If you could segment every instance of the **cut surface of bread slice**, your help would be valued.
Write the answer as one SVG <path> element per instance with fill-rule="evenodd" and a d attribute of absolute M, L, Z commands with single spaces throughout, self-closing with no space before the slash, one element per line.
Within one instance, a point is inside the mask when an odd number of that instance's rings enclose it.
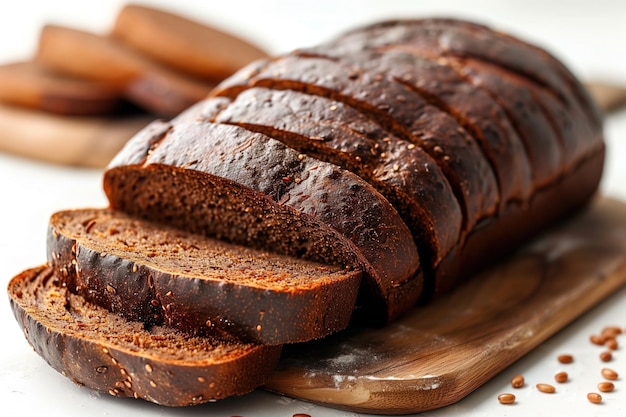
<path fill-rule="evenodd" d="M 246 246 L 269 247 L 276 252 L 331 264 L 351 266 L 363 271 L 365 285 L 361 286 L 370 311 L 379 316 L 393 317 L 413 305 L 421 293 L 422 277 L 418 252 L 409 229 L 389 202 L 369 184 L 359 177 L 334 165 L 304 155 L 269 137 L 234 126 L 199 122 L 179 123 L 175 125 L 159 122 L 135 136 L 112 162 L 104 177 L 104 189 L 113 208 L 136 215 L 170 223 L 196 233 L 202 233 Z"/>
<path fill-rule="evenodd" d="M 27 339 L 37 353 L 52 367 L 80 385 L 115 396 L 140 398 L 166 406 L 185 406 L 249 392 L 264 383 L 279 359 L 281 347 L 245 343 L 227 334 L 199 337 L 190 336 L 169 327 L 159 326 L 146 327 L 143 323 L 130 321 L 86 301 L 60 285 L 51 268 L 43 266 L 24 271 L 10 281 L 8 288 L 12 310 Z"/>
<path fill-rule="evenodd" d="M 354 308 L 361 276 L 358 270 L 347 270 L 235 245 L 133 217 L 108 209 L 82 209 L 57 212 L 51 217 L 48 235 L 48 261 L 70 290 L 101 306 L 132 320 L 153 324 L 163 324 L 201 335 L 215 328 L 235 334 L 244 340 L 270 344 L 294 343 L 322 337 L 347 327 Z"/>

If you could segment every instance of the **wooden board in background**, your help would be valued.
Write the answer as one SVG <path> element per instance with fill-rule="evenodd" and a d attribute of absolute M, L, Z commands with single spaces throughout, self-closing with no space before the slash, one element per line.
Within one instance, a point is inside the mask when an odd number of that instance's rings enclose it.
<path fill-rule="evenodd" d="M 11 153 L 32 159 L 64 165 L 97 168 L 104 168 L 109 162 L 132 136 L 153 120 L 153 116 L 143 115 L 124 117 L 86 116 L 63 116 L 36 110 L 14 106 L 0 104 L 0 151 Z"/>
<path fill-rule="evenodd" d="M 79 117 L 65 116 L 3 104 L 0 103 L 0 152 L 6 152 L 38 160 L 72 166 L 84 166 L 103 169 L 130 137 L 156 117 L 147 115 L 129 118 L 97 117 Z M 588 88 L 603 110 L 607 112 L 617 110 L 626 103 L 626 88 L 618 86 L 595 82 L 588 84 Z"/>
<path fill-rule="evenodd" d="M 626 283 L 626 203 L 602 197 L 587 210 L 570 221 L 546 234 L 510 259 L 478 276 L 454 292 L 426 306 L 417 309 L 402 319 L 381 329 L 355 329 L 317 342 L 304 344 L 300 349 L 290 349 L 266 388 L 293 397 L 351 411 L 384 414 L 416 413 L 445 406 L 459 401 Z"/>

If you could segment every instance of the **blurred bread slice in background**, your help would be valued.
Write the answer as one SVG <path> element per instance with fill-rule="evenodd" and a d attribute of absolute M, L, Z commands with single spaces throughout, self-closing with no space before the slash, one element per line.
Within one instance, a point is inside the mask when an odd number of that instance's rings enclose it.
<path fill-rule="evenodd" d="M 247 64 L 268 54 L 260 48 L 237 36 L 165 10 L 134 4 L 127 4 L 121 8 L 108 31 L 100 33 L 49 23 L 42 27 L 37 48 L 30 61 L 0 64 L 0 151 L 54 163 L 103 168 L 130 137 L 155 118 L 171 118 L 206 97 L 215 84 Z"/>
<path fill-rule="evenodd" d="M 187 18 L 158 9 L 136 4 L 130 4 L 121 9 L 110 35 L 155 60 L 185 73 L 204 79 L 216 81 L 222 80 L 252 61 L 266 56 L 266 52 L 245 40 Z"/>

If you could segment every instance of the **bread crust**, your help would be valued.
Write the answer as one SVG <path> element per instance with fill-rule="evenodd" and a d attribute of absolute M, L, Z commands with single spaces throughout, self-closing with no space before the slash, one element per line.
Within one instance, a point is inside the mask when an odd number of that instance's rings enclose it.
<path fill-rule="evenodd" d="M 409 93 L 410 100 L 406 99 L 394 114 L 395 119 L 410 127 L 418 114 L 422 113 L 419 101 L 429 104 L 448 114 L 473 137 L 479 145 L 490 164 L 498 183 L 500 208 L 504 207 L 511 201 L 524 201 L 531 195 L 533 186 L 530 162 L 522 141 L 506 116 L 505 112 L 488 94 L 468 83 L 451 68 L 438 62 L 404 51 L 398 47 L 387 50 L 370 50 L 360 52 L 365 46 L 359 44 L 351 45 L 342 43 L 337 52 L 325 46 L 313 49 L 314 53 L 319 53 L 333 59 L 339 59 L 371 74 L 374 78 L 383 76 L 396 80 L 404 86 Z M 431 126 L 425 127 L 419 126 L 427 132 Z M 493 211 L 483 216 L 493 215 Z M 475 156 L 470 160 L 479 160 Z M 377 92 L 376 97 L 382 96 Z"/>
<path fill-rule="evenodd" d="M 413 234 L 423 264 L 437 265 L 458 242 L 463 222 L 461 208 L 446 178 L 433 159 L 419 147 L 401 140 L 351 107 L 339 102 L 322 97 L 309 95 L 290 90 L 272 90 L 261 88 L 252 88 L 243 92 L 229 105 L 213 117 L 214 122 L 233 124 L 268 135 L 299 151 L 317 159 L 333 163 L 353 172 L 366 180 L 385 196 L 398 211 Z"/>
<path fill-rule="evenodd" d="M 485 61 L 513 71 L 540 85 L 545 86 L 555 94 L 571 109 L 577 108 L 582 110 L 581 116 L 587 118 L 595 130 L 601 129 L 602 119 L 601 112 L 581 83 L 562 63 L 546 50 L 509 34 L 494 30 L 484 25 L 464 20 L 449 18 L 427 18 L 425 19 L 400 19 L 384 21 L 354 29 L 334 39 L 333 43 L 359 42 L 364 41 L 370 45 L 409 44 L 418 45 L 434 51 L 441 56 L 451 56 L 471 57 Z"/>
<path fill-rule="evenodd" d="M 298 55 L 286 55 L 266 64 L 245 69 L 217 87 L 211 97 L 235 97 L 247 88 L 262 87 L 274 89 L 289 89 L 329 98 L 353 107 L 400 138 L 425 150 L 438 164 L 447 177 L 464 212 L 464 232 L 470 230 L 479 219 L 495 214 L 500 198 L 495 176 L 481 149 L 460 125 L 447 114 L 434 107 L 403 85 L 378 72 L 367 71 L 346 62 L 338 62 L 338 59 L 302 53 Z M 315 74 L 331 74 L 326 77 L 320 77 Z"/>
<path fill-rule="evenodd" d="M 281 347 L 243 343 L 232 337 L 192 340 L 172 329 L 158 328 L 144 331 L 141 324 L 134 325 L 94 305 L 87 304 L 78 296 L 68 294 L 67 289 L 57 285 L 53 270 L 45 265 L 22 272 L 10 281 L 8 289 L 12 311 L 27 339 L 37 353 L 53 368 L 80 385 L 118 397 L 141 398 L 165 406 L 186 406 L 246 393 L 263 384 L 279 359 Z M 136 328 L 129 333 L 131 325 Z M 107 329 L 98 333 L 98 328 Z"/>

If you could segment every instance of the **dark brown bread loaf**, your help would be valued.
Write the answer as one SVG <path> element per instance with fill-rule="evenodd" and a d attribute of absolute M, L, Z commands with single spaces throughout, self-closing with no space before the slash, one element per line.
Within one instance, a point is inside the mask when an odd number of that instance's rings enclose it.
<path fill-rule="evenodd" d="M 299 53 L 305 55 L 325 55 L 352 63 L 365 68 L 377 67 L 377 60 L 387 61 L 390 54 L 406 53 L 430 62 L 430 68 L 435 68 L 444 75 L 443 81 L 454 78 L 454 71 L 458 72 L 457 82 L 461 92 L 472 82 L 464 67 L 459 68 L 458 61 L 473 59 L 482 65 L 480 75 L 472 74 L 474 78 L 492 76 L 490 88 L 475 82 L 478 93 L 482 89 L 493 96 L 509 112 L 504 116 L 514 123 L 524 120 L 525 116 L 514 100 L 520 100 L 518 96 L 506 96 L 500 91 L 494 95 L 493 87 L 502 79 L 507 88 L 524 87 L 532 90 L 542 110 L 527 124 L 541 124 L 546 117 L 555 133 L 562 155 L 553 155 L 547 160 L 560 159 L 562 164 L 552 164 L 556 172 L 550 172 L 543 160 L 546 147 L 555 152 L 554 135 L 547 134 L 539 140 L 517 126 L 522 136 L 532 167 L 533 190 L 521 203 L 526 209 L 515 204 L 502 207 L 497 220 L 486 220 L 459 250 L 460 261 L 451 255 L 436 273 L 435 283 L 443 291 L 451 286 L 462 273 L 458 265 L 465 265 L 462 271 L 472 271 L 471 265 L 485 265 L 484 259 L 506 252 L 504 243 L 522 242 L 542 227 L 550 224 L 568 211 L 580 206 L 595 190 L 602 172 L 603 153 L 602 134 L 598 110 L 580 84 L 563 65 L 541 49 L 479 25 L 450 19 L 431 19 L 385 22 L 360 28 L 319 47 Z M 428 85 L 428 75 L 419 64 L 412 72 L 408 69 L 407 76 L 402 74 L 402 60 L 397 60 L 386 68 L 403 80 L 416 81 L 419 92 L 435 101 L 449 101 L 452 91 L 442 87 L 440 80 Z M 472 95 L 451 104 L 465 106 L 470 113 L 479 108 Z M 559 195 L 568 202 L 559 207 L 550 203 L 550 195 Z M 480 117 L 493 118 L 494 112 L 484 111 L 476 113 Z M 503 171 L 494 166 L 497 175 L 503 177 Z M 580 182 L 578 186 L 572 180 L 575 176 Z M 498 122 L 492 119 L 492 125 Z"/>
<path fill-rule="evenodd" d="M 365 26 L 348 32 L 331 42 L 335 44 L 349 44 L 355 42 L 360 44 L 363 49 L 377 46 L 402 45 L 433 51 L 441 56 L 453 56 L 472 57 L 492 63 L 502 68 L 511 70 L 527 78 L 537 84 L 548 88 L 570 107 L 582 110 L 582 116 L 596 129 L 601 128 L 601 116 L 600 111 L 578 79 L 557 59 L 545 50 L 508 34 L 493 30 L 487 26 L 463 20 L 444 18 L 433 18 L 429 19 L 403 19 L 386 21 Z M 594 142 L 599 139 L 595 138 L 589 141 Z"/>
<path fill-rule="evenodd" d="M 110 210 L 100 209 L 84 209 L 58 212 L 51 217 L 48 235 L 48 261 L 57 272 L 62 285 L 89 301 L 132 320 L 154 325 L 166 325 L 201 335 L 216 329 L 238 335 L 240 339 L 273 345 L 300 342 L 322 337 L 347 327 L 354 309 L 361 276 L 359 271 L 327 266 L 230 244 L 179 230 L 166 225 L 153 223 Z"/>
<path fill-rule="evenodd" d="M 15 317 L 32 347 L 52 367 L 78 384 L 119 397 L 141 398 L 158 404 L 170 406 L 186 406 L 246 393 L 263 384 L 279 359 L 281 347 L 245 343 L 228 334 L 192 336 L 166 326 L 146 326 L 142 323 L 128 321 L 73 294 L 59 284 L 51 268 L 40 267 L 27 270 L 12 279 L 8 286 L 11 306 Z"/>
<path fill-rule="evenodd" d="M 363 269 L 368 305 L 374 315 L 394 317 L 410 308 L 421 295 L 422 277 L 419 258 L 412 236 L 397 212 L 382 195 L 363 179 L 334 165 L 304 155 L 267 136 L 232 126 L 200 122 L 179 123 L 175 125 L 159 122 L 134 137 L 112 162 L 104 177 L 104 189 L 113 208 L 139 216 L 169 223 L 195 233 L 202 233 L 239 244 L 271 249 L 277 252 L 333 264 L 347 265 Z"/>
<path fill-rule="evenodd" d="M 256 62 L 238 72 L 213 91 L 212 97 L 189 108 L 170 122 L 154 122 L 129 141 L 104 174 L 104 188 L 113 209 L 122 211 L 132 219 L 150 219 L 195 233 L 246 246 L 351 269 L 363 274 L 356 309 L 372 311 L 389 320 L 409 311 L 416 301 L 445 293 L 479 269 L 510 254 L 524 242 L 584 206 L 596 192 L 603 168 L 605 152 L 599 113 L 578 81 L 547 52 L 479 25 L 446 19 L 383 22 L 351 31 L 322 46 Z M 116 274 L 132 267 L 133 257 L 122 253 L 112 256 L 104 250 L 90 250 L 85 264 L 72 251 L 71 239 L 51 257 L 63 279 L 109 309 L 118 311 L 115 286 L 75 279 L 70 272 L 72 261 L 98 271 L 96 256 L 117 261 L 106 273 Z M 134 315 L 132 325 L 149 325 L 154 310 L 149 308 Z M 56 279 L 48 286 L 82 305 L 84 297 L 69 293 Z M 182 315 L 171 322 L 184 329 L 195 320 Z M 412 176 L 386 177 L 388 168 L 390 159 L 391 173 L 413 169 Z M 436 207 L 436 188 L 447 183 L 440 191 L 446 207 Z M 180 404 L 178 392 L 197 399 L 184 384 L 174 396 Z M 197 301 L 191 290 L 180 294 L 191 304 Z M 46 337 L 42 330 L 31 339 L 38 344 Z M 184 286 L 185 277 L 178 277 L 171 285 Z M 404 205 L 414 201 L 415 215 Z M 32 289 L 44 288 L 43 282 L 35 282 Z M 205 328 L 224 332 L 219 325 Z M 385 157 L 371 150 L 385 150 Z M 385 192 L 387 199 L 371 185 Z"/>

